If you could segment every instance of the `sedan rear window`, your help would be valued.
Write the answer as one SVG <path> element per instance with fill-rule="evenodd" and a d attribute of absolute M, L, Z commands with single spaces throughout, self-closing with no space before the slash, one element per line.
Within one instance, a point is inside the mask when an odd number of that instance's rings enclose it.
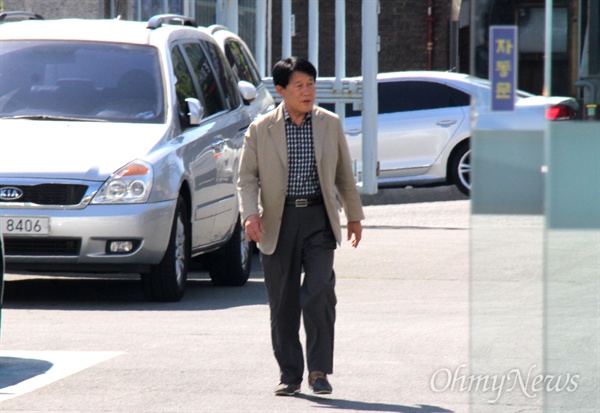
<path fill-rule="evenodd" d="M 400 81 L 396 82 L 386 82 L 378 84 L 379 106 L 379 114 L 444 108 L 448 107 L 467 106 L 470 104 L 470 95 L 440 83 L 424 81 Z"/>
<path fill-rule="evenodd" d="M 112 43 L 62 41 L 1 41 L 0 46 L 0 117 L 60 118 L 122 122 L 164 123 L 164 103 L 158 54 L 155 47 Z"/>

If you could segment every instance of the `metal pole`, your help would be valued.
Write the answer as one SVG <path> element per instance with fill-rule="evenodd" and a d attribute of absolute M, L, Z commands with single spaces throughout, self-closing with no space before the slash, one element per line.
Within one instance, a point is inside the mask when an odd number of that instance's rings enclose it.
<path fill-rule="evenodd" d="M 267 40 L 268 44 L 267 51 L 267 58 L 266 67 L 269 74 L 270 72 L 273 59 L 272 55 L 273 43 L 272 38 L 273 40 L 272 33 L 272 0 L 268 0 L 268 17 L 267 21 L 268 27 Z"/>
<path fill-rule="evenodd" d="M 476 49 L 476 44 L 477 38 L 476 33 L 479 27 L 479 22 L 476 16 L 476 3 L 474 0 L 470 0 L 468 4 L 470 9 L 469 10 L 470 17 L 469 18 L 469 54 L 470 58 L 469 63 L 469 74 L 474 75 L 476 74 Z"/>
<path fill-rule="evenodd" d="M 308 27 L 309 25 L 308 40 L 308 58 L 318 71 L 319 57 L 319 0 L 309 0 L 309 7 L 308 14 L 309 20 Z"/>
<path fill-rule="evenodd" d="M 194 0 L 187 0 L 186 4 L 187 8 L 187 14 L 190 18 L 195 19 L 196 17 L 196 11 L 195 4 Z"/>
<path fill-rule="evenodd" d="M 265 61 L 266 41 L 266 24 L 267 26 L 266 17 L 266 2 L 258 0 L 256 6 L 256 42 L 254 55 L 256 59 L 259 70 L 260 77 L 266 77 Z"/>
<path fill-rule="evenodd" d="M 362 61 L 363 83 L 363 108 L 362 112 L 363 130 L 362 150 L 363 160 L 363 179 L 362 192 L 366 194 L 377 194 L 377 178 L 376 174 L 377 164 L 377 124 L 378 102 L 377 82 L 378 62 L 378 1 L 363 0 L 362 5 Z"/>
<path fill-rule="evenodd" d="M 545 7 L 545 41 L 544 64 L 544 87 L 543 96 L 551 96 L 552 72 L 552 31 L 553 9 L 553 0 L 546 0 Z"/>
<path fill-rule="evenodd" d="M 227 26 L 229 30 L 236 34 L 240 33 L 239 32 L 238 21 L 238 0 L 226 0 L 226 16 Z"/>
<path fill-rule="evenodd" d="M 142 19 L 142 11 L 141 0 L 136 0 L 136 19 L 137 21 L 141 21 Z"/>
<path fill-rule="evenodd" d="M 346 9 L 345 6 L 345 0 L 336 0 L 335 7 L 335 78 L 335 89 L 341 92 L 342 86 L 342 80 L 346 75 L 345 69 L 346 67 L 346 39 L 345 35 L 346 31 L 345 16 Z M 346 104 L 341 102 L 335 102 L 335 111 L 343 124 L 345 117 L 345 108 Z"/>
<path fill-rule="evenodd" d="M 433 70 L 433 48 L 434 44 L 433 27 L 434 23 L 433 8 L 433 0 L 429 0 L 429 4 L 427 10 L 427 15 L 426 19 L 428 27 L 427 52 L 427 70 Z"/>
<path fill-rule="evenodd" d="M 227 26 L 225 7 L 225 3 L 223 3 L 227 0 L 216 0 L 216 5 L 215 3 L 216 11 L 216 21 L 215 23 L 219 25 Z"/>
<path fill-rule="evenodd" d="M 291 0 L 282 0 L 282 57 L 285 58 L 292 56 L 291 26 L 291 21 L 292 11 Z"/>

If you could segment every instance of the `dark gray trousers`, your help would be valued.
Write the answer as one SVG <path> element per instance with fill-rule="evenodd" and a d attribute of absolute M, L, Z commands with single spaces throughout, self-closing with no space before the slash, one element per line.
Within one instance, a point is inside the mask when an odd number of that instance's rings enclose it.
<path fill-rule="evenodd" d="M 303 351 L 299 336 L 300 324 L 302 315 L 306 336 L 306 353 L 308 372 L 320 371 L 330 375 L 333 371 L 333 357 L 336 296 L 334 291 L 335 283 L 335 274 L 333 270 L 334 254 L 336 242 L 323 204 L 305 207 L 285 206 L 280 233 L 276 249 L 272 255 L 261 255 L 267 293 L 269 299 L 272 341 L 273 350 L 281 372 L 280 382 L 288 384 L 299 384 L 302 380 L 304 369 Z"/>

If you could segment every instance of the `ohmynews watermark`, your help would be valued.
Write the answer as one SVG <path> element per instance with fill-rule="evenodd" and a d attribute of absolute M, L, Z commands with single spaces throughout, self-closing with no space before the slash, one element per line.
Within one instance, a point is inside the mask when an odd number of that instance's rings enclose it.
<path fill-rule="evenodd" d="M 552 375 L 548 374 L 534 374 L 536 364 L 530 367 L 526 375 L 521 370 L 516 368 L 503 375 L 469 375 L 465 374 L 466 364 L 462 364 L 454 370 L 443 368 L 435 371 L 430 380 L 430 387 L 434 392 L 455 391 L 484 392 L 491 392 L 493 396 L 486 403 L 493 404 L 497 402 L 503 394 L 520 390 L 527 398 L 535 398 L 541 392 L 574 392 L 578 386 L 579 374 Z"/>

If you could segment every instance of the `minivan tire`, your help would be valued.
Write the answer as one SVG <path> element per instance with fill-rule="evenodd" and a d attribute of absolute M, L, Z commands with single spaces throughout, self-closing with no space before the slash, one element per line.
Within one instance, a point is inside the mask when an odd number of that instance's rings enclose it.
<path fill-rule="evenodd" d="M 235 225 L 232 236 L 228 242 L 218 250 L 203 256 L 203 262 L 208 271 L 213 284 L 217 286 L 241 286 L 246 283 L 250 275 L 252 255 L 251 244 L 247 239 L 239 217 Z"/>
<path fill-rule="evenodd" d="M 151 267 L 151 271 L 142 275 L 142 284 L 145 297 L 152 301 L 174 302 L 181 300 L 184 294 L 185 286 L 190 265 L 190 240 L 191 228 L 189 217 L 185 203 L 181 197 L 177 201 L 176 209 L 170 235 L 168 247 L 163 258 L 160 263 Z"/>

